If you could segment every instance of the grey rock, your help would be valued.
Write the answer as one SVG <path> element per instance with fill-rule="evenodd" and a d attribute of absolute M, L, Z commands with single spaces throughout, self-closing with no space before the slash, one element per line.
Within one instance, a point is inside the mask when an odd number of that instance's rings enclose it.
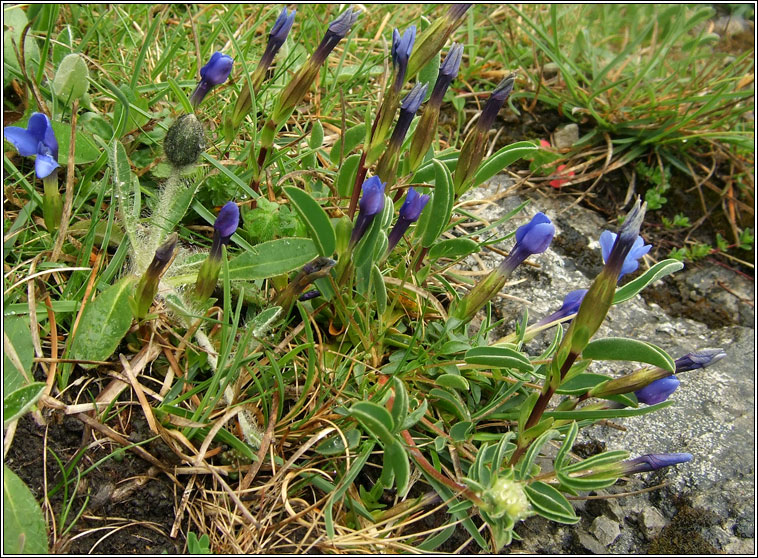
<path fill-rule="evenodd" d="M 730 37 L 740 33 L 749 31 L 749 26 L 747 21 L 741 16 L 723 16 L 715 20 L 713 31 L 719 35 L 727 37 Z"/>
<path fill-rule="evenodd" d="M 570 123 L 555 130 L 553 137 L 555 146 L 560 149 L 566 149 L 571 147 L 579 141 L 579 130 L 578 125 L 574 123 Z"/>
<path fill-rule="evenodd" d="M 647 539 L 651 539 L 659 535 L 662 530 L 666 525 L 666 521 L 662 514 L 654 507 L 646 507 L 639 516 L 639 523 L 643 533 Z"/>
<path fill-rule="evenodd" d="M 580 545 L 585 549 L 594 554 L 606 554 L 607 550 L 598 540 L 584 530 L 580 529 L 576 532 L 576 537 Z"/>
<path fill-rule="evenodd" d="M 590 533 L 594 535 L 601 544 L 606 547 L 610 545 L 619 537 L 620 533 L 619 523 L 605 516 L 598 516 L 593 522 L 590 528 Z"/>

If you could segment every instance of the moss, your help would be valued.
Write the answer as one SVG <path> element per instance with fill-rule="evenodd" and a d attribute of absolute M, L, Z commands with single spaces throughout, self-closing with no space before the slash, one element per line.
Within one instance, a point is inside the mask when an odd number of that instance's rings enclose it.
<path fill-rule="evenodd" d="M 659 535 L 651 541 L 647 551 L 648 554 L 692 554 L 703 555 L 720 553 L 717 549 L 703 538 L 700 530 L 713 524 L 714 520 L 712 513 L 685 505 L 679 510 L 671 523 L 663 529 Z"/>

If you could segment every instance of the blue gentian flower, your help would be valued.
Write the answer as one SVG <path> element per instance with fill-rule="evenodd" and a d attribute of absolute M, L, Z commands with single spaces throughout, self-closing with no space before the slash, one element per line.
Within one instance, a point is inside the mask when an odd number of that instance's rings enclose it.
<path fill-rule="evenodd" d="M 398 118 L 396 125 L 390 140 L 391 145 L 393 149 L 399 149 L 403 142 L 412 121 L 414 117 L 425 97 L 428 86 L 428 84 L 417 83 L 402 101 Z"/>
<path fill-rule="evenodd" d="M 218 232 L 219 236 L 224 240 L 228 241 L 237 229 L 239 224 L 240 211 L 238 207 L 233 201 L 229 201 L 221 209 L 214 223 L 214 232 Z"/>
<path fill-rule="evenodd" d="M 336 46 L 348 33 L 360 14 L 360 10 L 353 11 L 352 6 L 341 14 L 333 21 L 331 22 L 327 31 L 321 42 L 314 53 L 312 58 L 316 66 L 320 66 Z"/>
<path fill-rule="evenodd" d="M 278 51 L 284 43 L 290 31 L 295 19 L 296 13 L 296 9 L 289 13 L 287 8 L 283 8 L 276 20 L 270 32 L 267 48 L 268 50 L 269 47 Z"/>
<path fill-rule="evenodd" d="M 708 367 L 726 357 L 726 352 L 722 349 L 707 349 L 687 354 L 675 360 L 676 372 L 677 373 Z"/>
<path fill-rule="evenodd" d="M 624 474 L 628 474 L 653 471 L 666 467 L 682 463 L 689 462 L 694 457 L 689 453 L 668 453 L 664 454 L 649 454 L 625 461 L 619 464 Z"/>
<path fill-rule="evenodd" d="M 389 254 L 394 248 L 412 223 L 418 220 L 420 215 L 430 198 L 430 195 L 420 194 L 412 187 L 409 189 L 404 202 L 399 211 L 398 219 L 388 237 L 388 245 L 386 253 Z"/>
<path fill-rule="evenodd" d="M 59 167 L 58 160 L 58 144 L 49 118 L 43 113 L 34 112 L 30 117 L 26 129 L 14 126 L 4 127 L 5 139 L 15 146 L 21 156 L 27 157 L 36 155 L 35 166 L 35 173 L 38 178 L 43 179 L 49 176 Z"/>
<path fill-rule="evenodd" d="M 396 71 L 394 86 L 395 92 L 398 93 L 402 88 L 405 78 L 408 62 L 416 37 L 416 25 L 411 25 L 401 36 L 397 28 L 393 30 L 393 42 L 391 54 L 393 65 Z"/>
<path fill-rule="evenodd" d="M 362 188 L 363 194 L 359 202 L 359 213 L 351 235 L 349 246 L 352 247 L 359 241 L 376 215 L 384 209 L 385 198 L 384 191 L 386 183 L 381 181 L 378 176 L 372 176 L 363 183 Z"/>
<path fill-rule="evenodd" d="M 654 381 L 643 388 L 634 392 L 639 402 L 648 405 L 652 405 L 660 403 L 664 401 L 677 389 L 680 384 L 679 379 L 672 375 Z"/>
<path fill-rule="evenodd" d="M 451 47 L 443 63 L 441 64 L 437 78 L 429 101 L 430 105 L 441 105 L 446 91 L 452 82 L 458 74 L 463 52 L 463 44 L 454 43 Z"/>
<path fill-rule="evenodd" d="M 513 89 L 515 81 L 515 75 L 511 74 L 502 80 L 497 86 L 488 99 L 483 108 L 476 125 L 479 130 L 484 131 L 489 131 L 493 124 L 500 110 Z"/>
<path fill-rule="evenodd" d="M 640 235 L 635 240 L 633 245 L 626 257 L 623 263 L 619 277 L 619 281 L 626 274 L 636 271 L 639 266 L 638 260 L 643 256 L 648 253 L 652 246 L 644 244 L 644 241 Z M 601 247 L 603 261 L 607 262 L 614 244 L 618 235 L 610 231 L 604 231 L 601 235 L 599 240 Z"/>
<path fill-rule="evenodd" d="M 224 83 L 228 78 L 231 72 L 233 64 L 233 59 L 229 56 L 216 51 L 211 57 L 207 64 L 202 67 L 200 71 L 201 79 L 190 98 L 191 103 L 196 107 L 200 104 L 209 91 L 215 86 Z"/>
<path fill-rule="evenodd" d="M 588 291 L 588 289 L 578 289 L 567 294 L 560 309 L 537 322 L 536 326 L 539 326 L 560 320 L 567 316 L 577 313 L 585 295 Z"/>
<path fill-rule="evenodd" d="M 501 263 L 499 267 L 500 273 L 504 275 L 508 275 L 527 258 L 532 255 L 544 252 L 549 246 L 553 238 L 555 232 L 555 228 L 550 219 L 543 212 L 538 212 L 531 220 L 530 222 L 518 228 L 515 235 L 516 240 L 516 244 L 508 256 Z"/>

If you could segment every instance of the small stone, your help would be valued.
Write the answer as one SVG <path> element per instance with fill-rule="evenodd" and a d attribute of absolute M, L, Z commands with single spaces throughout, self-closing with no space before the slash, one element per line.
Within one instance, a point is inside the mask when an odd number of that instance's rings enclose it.
<path fill-rule="evenodd" d="M 555 130 L 553 138 L 555 146 L 560 149 L 570 148 L 579 141 L 579 129 L 577 124 L 571 123 Z"/>
<path fill-rule="evenodd" d="M 620 535 L 620 528 L 618 523 L 605 516 L 598 516 L 593 522 L 590 528 L 590 531 L 604 547 L 606 547 L 613 543 Z"/>
<path fill-rule="evenodd" d="M 639 514 L 639 524 L 642 531 L 648 540 L 650 540 L 658 536 L 666 524 L 666 520 L 658 510 L 652 507 L 647 507 Z"/>
<path fill-rule="evenodd" d="M 554 76 L 558 74 L 559 70 L 559 65 L 553 62 L 547 62 L 543 67 L 543 73 L 544 77 L 549 78 Z"/>
<path fill-rule="evenodd" d="M 606 548 L 592 536 L 584 530 L 579 530 L 577 534 L 579 544 L 585 549 L 594 554 L 606 554 Z"/>

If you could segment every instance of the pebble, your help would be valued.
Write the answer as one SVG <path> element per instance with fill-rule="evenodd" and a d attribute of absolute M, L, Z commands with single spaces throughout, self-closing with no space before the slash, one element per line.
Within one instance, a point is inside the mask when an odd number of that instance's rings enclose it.
<path fill-rule="evenodd" d="M 642 531 L 648 540 L 655 538 L 662 530 L 666 526 L 666 521 L 662 514 L 656 509 L 652 507 L 648 507 L 643 510 L 639 516 L 639 524 Z"/>
<path fill-rule="evenodd" d="M 579 141 L 579 130 L 578 125 L 574 123 L 571 123 L 556 129 L 553 136 L 554 143 L 557 148 L 562 149 L 570 148 Z"/>
<path fill-rule="evenodd" d="M 606 516 L 598 516 L 593 522 L 590 528 L 590 531 L 605 548 L 610 545 L 620 536 L 620 528 L 618 522 L 614 521 Z"/>

